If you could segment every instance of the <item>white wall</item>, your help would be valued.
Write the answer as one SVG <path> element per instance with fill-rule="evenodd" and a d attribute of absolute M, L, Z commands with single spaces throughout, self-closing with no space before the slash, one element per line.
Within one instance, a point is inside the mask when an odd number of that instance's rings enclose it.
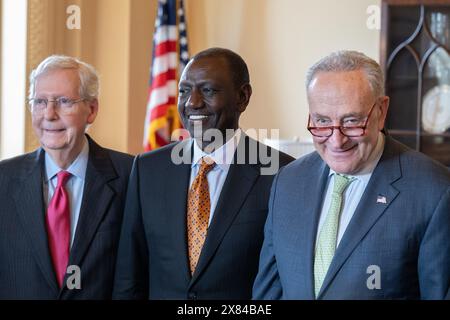
<path fill-rule="evenodd" d="M 254 89 L 250 105 L 242 118 L 241 125 L 245 128 L 280 128 L 280 139 L 290 139 L 296 136 L 302 140 L 310 138 L 306 125 L 308 112 L 304 84 L 305 75 L 309 66 L 328 53 L 341 49 L 353 49 L 362 51 L 378 61 L 379 57 L 379 30 L 370 30 L 367 26 L 367 19 L 371 16 L 365 12 L 370 5 L 381 5 L 381 0 L 244 0 L 186 0 L 190 50 L 191 54 L 211 46 L 221 46 L 230 48 L 241 54 L 249 65 L 251 80 Z"/>
<path fill-rule="evenodd" d="M 2 34 L 1 39 L 2 39 L 1 70 L 0 74 L 1 78 L 0 123 L 0 159 L 12 157 L 23 153 L 25 141 L 25 114 L 26 110 L 25 106 L 26 94 L 26 38 L 27 0 L 2 0 L 2 5 L 1 30 Z"/>

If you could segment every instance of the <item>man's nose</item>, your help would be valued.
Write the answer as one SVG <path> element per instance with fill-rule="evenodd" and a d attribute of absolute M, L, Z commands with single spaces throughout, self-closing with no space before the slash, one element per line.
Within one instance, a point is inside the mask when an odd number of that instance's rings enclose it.
<path fill-rule="evenodd" d="M 47 104 L 46 108 L 44 110 L 44 118 L 48 120 L 57 118 L 56 105 L 57 104 L 53 101 L 48 101 Z"/>
<path fill-rule="evenodd" d="M 195 89 L 193 89 L 187 101 L 186 102 L 186 107 L 193 108 L 201 108 L 203 105 L 203 100 L 201 94 Z"/>
<path fill-rule="evenodd" d="M 342 146 L 350 139 L 347 136 L 343 135 L 339 128 L 334 128 L 332 135 L 328 138 L 328 141 L 333 144 L 333 146 L 340 148 Z"/>

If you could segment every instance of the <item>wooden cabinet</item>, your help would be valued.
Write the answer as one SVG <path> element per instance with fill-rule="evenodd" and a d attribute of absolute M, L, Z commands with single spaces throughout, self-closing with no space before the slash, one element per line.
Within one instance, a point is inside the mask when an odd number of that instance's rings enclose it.
<path fill-rule="evenodd" d="M 381 63 L 386 75 L 386 93 L 391 99 L 386 126 L 392 136 L 409 146 L 428 155 L 446 165 L 450 167 L 450 0 L 440 1 L 384 0 L 382 4 L 381 55 Z"/>

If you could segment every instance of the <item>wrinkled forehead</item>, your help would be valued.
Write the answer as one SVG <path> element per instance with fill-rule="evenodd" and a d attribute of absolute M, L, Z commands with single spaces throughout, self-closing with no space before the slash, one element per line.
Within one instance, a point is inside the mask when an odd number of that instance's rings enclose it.
<path fill-rule="evenodd" d="M 60 69 L 53 69 L 41 74 L 36 78 L 35 85 L 35 90 L 36 94 L 57 93 L 77 93 L 79 89 L 80 85 L 80 81 L 77 69 Z"/>
<path fill-rule="evenodd" d="M 307 95 L 310 112 L 311 114 L 319 112 L 320 114 L 329 113 L 335 115 L 350 113 L 359 113 L 364 112 L 370 108 L 370 104 L 374 102 L 374 97 L 366 76 L 363 71 L 357 70 L 358 71 L 340 72 L 319 72 L 312 80 L 307 90 Z"/>

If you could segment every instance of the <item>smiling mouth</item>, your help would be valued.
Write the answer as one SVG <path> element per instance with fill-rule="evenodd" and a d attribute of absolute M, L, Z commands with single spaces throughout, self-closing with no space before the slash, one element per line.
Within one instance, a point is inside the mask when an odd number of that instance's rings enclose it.
<path fill-rule="evenodd" d="M 355 145 L 347 149 L 343 150 L 331 150 L 332 154 L 339 155 L 337 156 L 341 155 L 344 155 L 349 152 L 353 151 L 357 146 L 357 144 L 355 144 Z"/>
<path fill-rule="evenodd" d="M 66 130 L 64 129 L 44 129 L 44 131 L 52 133 L 56 133 L 61 132 Z"/>
<path fill-rule="evenodd" d="M 207 119 L 210 116 L 208 115 L 190 115 L 188 118 L 189 120 L 196 121 Z"/>

